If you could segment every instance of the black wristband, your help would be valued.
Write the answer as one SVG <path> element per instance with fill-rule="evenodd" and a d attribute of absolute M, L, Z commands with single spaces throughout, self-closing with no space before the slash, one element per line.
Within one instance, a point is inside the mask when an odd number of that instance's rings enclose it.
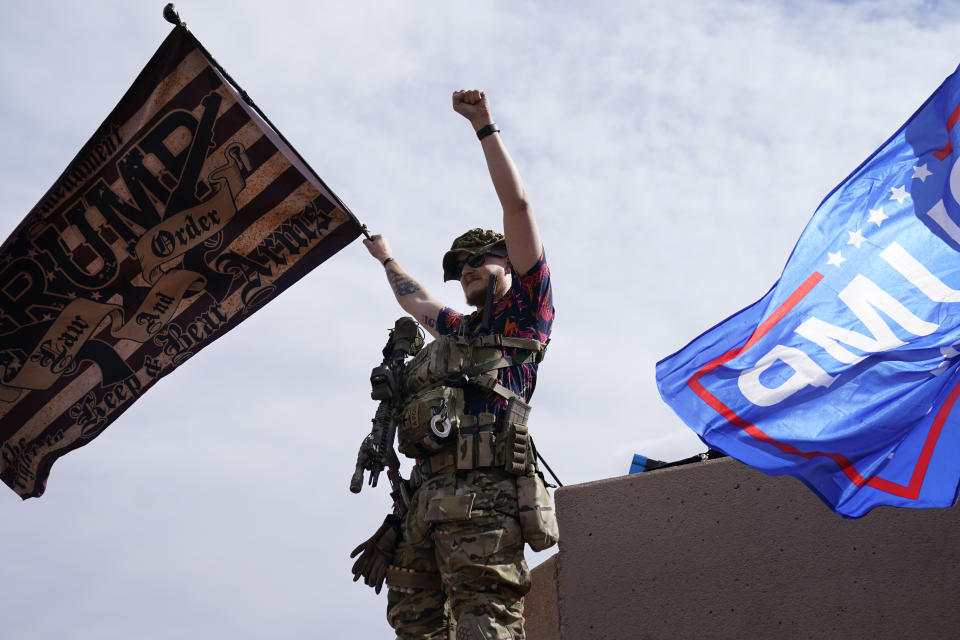
<path fill-rule="evenodd" d="M 491 123 L 486 125 L 478 130 L 477 130 L 476 134 L 479 140 L 481 140 L 490 135 L 494 133 L 500 132 L 500 130 L 495 123 Z"/>
<path fill-rule="evenodd" d="M 382 261 L 382 265 L 385 266 L 389 263 L 396 260 L 392 257 L 388 257 Z"/>

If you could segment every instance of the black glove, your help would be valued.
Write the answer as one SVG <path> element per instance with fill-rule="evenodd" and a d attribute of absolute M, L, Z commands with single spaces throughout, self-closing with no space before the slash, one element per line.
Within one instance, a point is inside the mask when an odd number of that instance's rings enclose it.
<path fill-rule="evenodd" d="M 362 543 L 351 552 L 350 557 L 360 556 L 354 564 L 352 570 L 355 582 L 362 576 L 366 585 L 373 587 L 378 595 L 381 591 L 388 567 L 400 536 L 400 518 L 393 514 L 386 516 L 382 525 L 369 539 Z"/>

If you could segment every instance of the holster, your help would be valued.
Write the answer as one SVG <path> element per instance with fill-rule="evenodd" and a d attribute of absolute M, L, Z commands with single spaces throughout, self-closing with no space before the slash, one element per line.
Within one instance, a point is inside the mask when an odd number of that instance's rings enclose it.
<path fill-rule="evenodd" d="M 542 551 L 555 545 L 559 539 L 559 530 L 553 503 L 540 473 L 532 473 L 527 475 L 519 475 L 516 479 L 518 502 L 518 513 L 523 539 L 535 551 Z"/>

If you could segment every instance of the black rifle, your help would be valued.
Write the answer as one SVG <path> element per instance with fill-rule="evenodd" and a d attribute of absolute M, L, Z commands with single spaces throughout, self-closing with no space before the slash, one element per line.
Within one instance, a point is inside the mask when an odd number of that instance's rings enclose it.
<path fill-rule="evenodd" d="M 401 516 L 406 512 L 409 502 L 407 485 L 399 471 L 400 466 L 398 457 L 393 447 L 397 429 L 396 417 L 402 406 L 402 375 L 406 358 L 419 352 L 424 343 L 423 334 L 416 322 L 410 317 L 402 317 L 396 321 L 394 328 L 390 330 L 388 341 L 382 352 L 384 357 L 383 362 L 371 371 L 372 399 L 381 401 L 373 419 L 371 432 L 364 439 L 359 449 L 355 471 L 350 481 L 350 491 L 357 494 L 361 491 L 365 469 L 369 474 L 369 485 L 375 487 L 380 473 L 386 468 L 394 504 L 394 514 Z"/>

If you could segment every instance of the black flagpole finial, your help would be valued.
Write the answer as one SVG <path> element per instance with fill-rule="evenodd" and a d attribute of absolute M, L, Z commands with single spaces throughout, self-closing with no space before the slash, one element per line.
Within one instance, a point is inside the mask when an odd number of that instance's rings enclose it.
<path fill-rule="evenodd" d="M 168 3 L 163 10 L 163 18 L 175 26 L 185 27 L 186 25 L 180 18 L 178 12 L 176 11 L 174 3 Z"/>

